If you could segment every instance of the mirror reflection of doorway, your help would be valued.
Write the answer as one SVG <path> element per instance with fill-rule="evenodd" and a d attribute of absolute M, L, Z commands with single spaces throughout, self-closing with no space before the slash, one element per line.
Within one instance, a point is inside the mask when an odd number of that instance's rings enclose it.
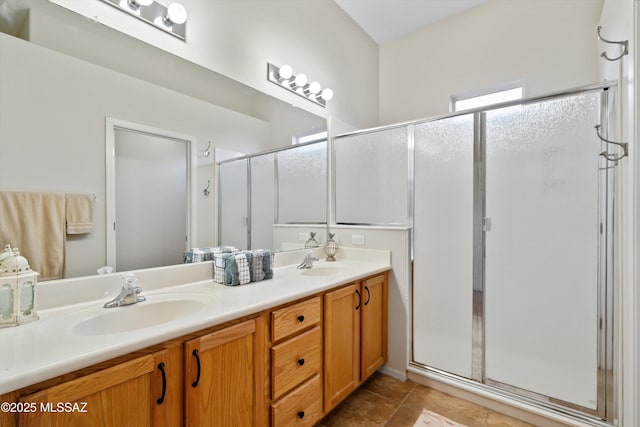
<path fill-rule="evenodd" d="M 108 157 L 112 161 L 107 166 L 108 183 L 107 200 L 107 231 L 108 237 L 107 264 L 113 266 L 115 271 L 122 271 L 171 265 L 182 263 L 184 251 L 190 246 L 190 155 L 192 138 L 128 123 L 115 122 L 107 125 L 107 135 L 112 136 L 112 141 L 107 141 Z"/>

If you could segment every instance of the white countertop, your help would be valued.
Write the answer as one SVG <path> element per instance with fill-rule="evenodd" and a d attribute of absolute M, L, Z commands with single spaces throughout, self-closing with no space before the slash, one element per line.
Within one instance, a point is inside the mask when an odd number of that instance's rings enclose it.
<path fill-rule="evenodd" d="M 106 277 L 95 276 L 94 283 L 89 279 L 68 279 L 55 284 L 46 283 L 38 297 L 48 299 L 39 303 L 40 320 L 16 327 L 0 329 L 0 394 L 11 391 L 175 338 L 318 293 L 355 280 L 391 269 L 390 255 L 389 251 L 357 250 L 346 250 L 339 253 L 337 262 L 317 261 L 311 270 L 298 270 L 294 264 L 275 267 L 273 279 L 233 287 L 214 283 L 211 277 L 211 263 L 192 264 L 137 272 L 143 296 L 150 302 L 169 301 L 190 295 L 198 300 L 197 312 L 184 314 L 171 321 L 125 332 L 98 334 L 79 334 L 71 329 L 79 322 L 111 311 L 124 310 L 134 306 L 105 309 L 101 306 L 116 294 L 120 287 L 120 272 Z M 178 272 L 173 275 L 186 277 L 187 283 L 175 284 L 170 279 L 159 285 L 160 280 L 148 283 L 160 271 L 164 277 L 172 274 L 173 269 Z M 275 265 L 301 258 L 299 254 L 277 256 Z M 66 299 L 59 295 L 80 287 L 85 292 L 75 292 Z M 184 274 L 190 270 L 198 274 Z M 210 277 L 202 277 L 204 272 Z"/>

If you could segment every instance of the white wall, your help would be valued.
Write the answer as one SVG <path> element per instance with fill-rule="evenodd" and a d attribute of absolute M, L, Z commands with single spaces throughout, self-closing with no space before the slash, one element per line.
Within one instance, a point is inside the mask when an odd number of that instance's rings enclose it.
<path fill-rule="evenodd" d="M 615 140 L 629 142 L 629 158 L 620 162 L 618 178 L 621 182 L 621 202 L 618 206 L 617 233 L 620 237 L 616 250 L 619 255 L 618 263 L 622 268 L 618 277 L 619 285 L 618 311 L 616 321 L 620 331 L 617 353 L 617 368 L 622 374 L 618 387 L 620 426 L 638 426 L 640 419 L 640 358 L 640 341 L 637 336 L 640 329 L 640 300 L 638 267 L 638 253 L 640 253 L 640 238 L 638 225 L 640 221 L 638 203 L 640 199 L 638 175 L 640 168 L 640 151 L 636 149 L 638 140 L 636 103 L 640 96 L 634 77 L 637 66 L 637 46 L 640 41 L 637 26 L 639 9 L 637 0 L 605 0 L 599 23 L 602 27 L 601 35 L 609 40 L 629 40 L 629 54 L 621 60 L 610 62 L 603 59 L 599 61 L 600 78 L 619 81 L 620 132 L 615 136 Z M 597 53 L 605 51 L 609 57 L 617 57 L 621 52 L 620 47 L 599 42 Z"/>
<path fill-rule="evenodd" d="M 530 97 L 593 83 L 598 80 L 595 30 L 602 6 L 602 0 L 491 0 L 485 4 L 380 46 L 380 125 L 448 113 L 450 95 L 492 88 L 508 82 L 524 79 L 526 96 Z"/>
<path fill-rule="evenodd" d="M 96 193 L 96 201 L 93 232 L 81 238 L 75 238 L 67 243 L 67 277 L 90 274 L 106 262 L 105 253 L 105 118 L 110 117 L 196 137 L 198 146 L 204 148 L 208 140 L 216 141 L 219 147 L 250 152 L 259 151 L 270 133 L 268 123 L 181 94 L 41 47 L 6 35 L 0 34 L 0 160 L 0 189 L 36 191 L 76 192 Z M 205 222 L 214 217 L 209 204 L 209 214 L 201 218 Z M 210 236 L 209 241 L 199 241 L 199 245 L 212 244 L 215 236 Z M 196 183 L 200 192 L 203 183 Z M 211 231 L 213 227 L 201 227 Z"/>
<path fill-rule="evenodd" d="M 52 0 L 53 2 L 166 51 L 323 117 L 338 116 L 363 128 L 377 124 L 378 84 L 378 47 L 333 1 L 323 0 L 219 0 L 213 1 L 181 0 L 189 15 L 187 26 L 187 42 L 181 41 L 100 1 Z M 30 37 L 32 41 L 88 58 L 113 57 L 117 49 L 116 61 L 126 68 L 130 58 L 135 67 L 147 67 L 152 70 L 166 65 L 162 62 L 141 64 L 136 60 L 139 49 L 120 49 L 111 42 L 116 37 L 99 30 L 100 38 L 86 33 L 88 27 L 92 34 L 98 25 L 67 17 L 60 21 L 51 21 L 52 12 L 35 0 L 29 0 L 34 4 L 29 25 Z M 304 72 L 309 77 L 334 90 L 335 97 L 324 109 L 266 81 L 267 62 L 292 65 L 295 71 Z M 164 5 L 170 2 L 161 0 Z"/>

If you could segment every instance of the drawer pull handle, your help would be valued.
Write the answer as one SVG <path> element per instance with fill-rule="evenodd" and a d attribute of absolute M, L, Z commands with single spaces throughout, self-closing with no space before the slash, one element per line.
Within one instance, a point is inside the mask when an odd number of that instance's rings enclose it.
<path fill-rule="evenodd" d="M 305 362 L 304 358 L 300 358 L 298 361 L 298 364 L 301 366 L 303 366 Z"/>
<path fill-rule="evenodd" d="M 192 387 L 194 388 L 198 385 L 201 373 L 201 366 L 200 362 L 199 353 L 197 349 L 193 349 L 192 355 L 196 358 L 197 368 L 197 375 L 196 380 L 192 383 Z"/>
<path fill-rule="evenodd" d="M 303 419 L 305 415 L 304 411 L 299 411 L 297 414 L 299 419 Z"/>
<path fill-rule="evenodd" d="M 367 299 L 364 304 L 366 306 L 370 302 L 371 296 L 370 291 L 368 287 L 369 286 L 365 286 L 365 289 L 367 293 Z"/>
<path fill-rule="evenodd" d="M 297 318 L 297 319 L 301 324 L 305 319 L 304 315 L 299 315 Z"/>
<path fill-rule="evenodd" d="M 164 362 L 162 362 L 158 364 L 158 369 L 161 371 L 162 375 L 162 390 L 161 397 L 157 399 L 157 404 L 161 405 L 164 401 L 166 393 L 166 385 L 167 387 L 166 381 L 166 377 L 165 366 Z"/>

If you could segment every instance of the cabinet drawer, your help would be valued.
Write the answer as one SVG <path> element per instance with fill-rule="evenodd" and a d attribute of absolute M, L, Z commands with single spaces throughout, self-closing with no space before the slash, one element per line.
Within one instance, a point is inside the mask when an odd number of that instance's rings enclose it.
<path fill-rule="evenodd" d="M 272 341 L 275 342 L 288 337 L 302 330 L 319 323 L 321 315 L 321 300 L 319 296 L 275 311 L 271 312 L 272 337 Z"/>
<path fill-rule="evenodd" d="M 320 327 L 316 325 L 313 329 L 273 347 L 272 348 L 272 373 L 273 377 L 272 386 L 272 400 L 276 400 L 321 370 L 322 344 L 322 336 Z"/>
<path fill-rule="evenodd" d="M 321 380 L 319 375 L 315 375 L 312 379 L 308 381 L 296 389 L 276 404 L 272 405 L 272 424 L 274 427 L 293 426 L 311 426 L 322 417 L 322 395 Z"/>

